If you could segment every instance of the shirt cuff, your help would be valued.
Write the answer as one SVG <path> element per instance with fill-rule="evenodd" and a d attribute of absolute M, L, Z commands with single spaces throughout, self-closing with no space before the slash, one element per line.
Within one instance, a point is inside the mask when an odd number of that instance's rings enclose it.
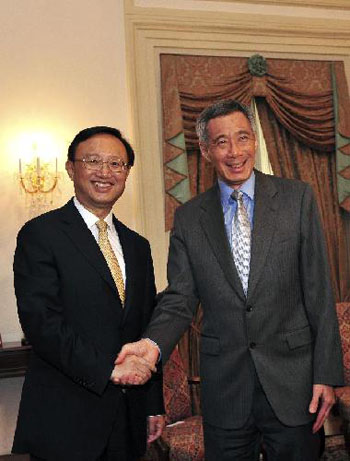
<path fill-rule="evenodd" d="M 157 347 L 159 354 L 158 360 L 157 362 L 158 364 L 161 360 L 161 358 L 162 354 L 160 348 L 156 342 L 149 338 L 142 338 L 144 339 L 153 345 L 153 346 Z"/>

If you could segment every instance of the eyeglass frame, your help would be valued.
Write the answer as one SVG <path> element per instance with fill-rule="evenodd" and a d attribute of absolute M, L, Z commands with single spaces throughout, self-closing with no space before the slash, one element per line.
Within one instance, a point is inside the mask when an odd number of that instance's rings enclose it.
<path fill-rule="evenodd" d="M 120 159 L 110 160 L 94 159 L 96 161 L 97 168 L 93 167 L 91 169 L 91 162 L 89 165 L 89 161 L 94 160 L 92 159 L 86 158 L 85 157 L 81 159 L 74 159 L 74 162 L 82 162 L 85 168 L 90 171 L 98 171 L 103 169 L 103 164 L 107 164 L 110 170 L 111 171 L 117 173 L 127 172 L 131 167 L 132 166 Z M 120 170 L 114 170 L 111 166 L 111 162 L 119 162 L 120 164 Z"/>

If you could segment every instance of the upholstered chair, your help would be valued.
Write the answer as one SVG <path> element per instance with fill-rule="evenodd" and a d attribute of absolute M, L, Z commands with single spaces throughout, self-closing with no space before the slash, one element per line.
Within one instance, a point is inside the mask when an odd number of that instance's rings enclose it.
<path fill-rule="evenodd" d="M 204 460 L 204 450 L 202 420 L 201 415 L 192 415 L 190 392 L 189 386 L 193 384 L 199 384 L 199 379 L 188 379 L 185 372 L 181 358 L 177 349 L 175 348 L 163 370 L 163 389 L 166 413 L 166 426 L 160 439 L 153 444 L 149 449 L 144 459 L 146 461 L 164 460 L 175 461 L 200 461 Z"/>
<path fill-rule="evenodd" d="M 337 403 L 336 408 L 338 409 L 339 413 L 343 419 L 344 435 L 347 446 L 350 448 L 350 302 L 346 302 L 342 303 L 337 303 L 336 307 L 342 344 L 343 356 L 344 371 L 345 387 L 336 388 L 336 393 Z"/>

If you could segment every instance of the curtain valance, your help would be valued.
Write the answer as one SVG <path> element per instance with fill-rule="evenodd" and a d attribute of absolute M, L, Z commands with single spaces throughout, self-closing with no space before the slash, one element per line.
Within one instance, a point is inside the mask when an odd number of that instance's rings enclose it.
<path fill-rule="evenodd" d="M 260 76 L 252 75 L 248 58 L 242 57 L 220 57 L 173 55 L 161 55 L 163 119 L 165 178 L 165 188 L 168 195 L 166 205 L 166 227 L 170 229 L 174 210 L 177 206 L 190 198 L 186 149 L 191 150 L 198 150 L 198 141 L 194 130 L 196 118 L 205 107 L 220 99 L 233 98 L 250 105 L 252 97 L 263 96 L 278 120 L 295 138 L 305 145 L 322 152 L 337 153 L 338 192 L 340 205 L 350 212 L 350 130 L 349 99 L 343 62 L 290 60 L 284 59 L 266 59 L 266 73 L 260 72 Z"/>

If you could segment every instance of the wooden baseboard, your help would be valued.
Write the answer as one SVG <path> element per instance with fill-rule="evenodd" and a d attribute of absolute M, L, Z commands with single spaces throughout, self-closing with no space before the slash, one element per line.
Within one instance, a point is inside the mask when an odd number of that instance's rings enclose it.
<path fill-rule="evenodd" d="M 0 455 L 0 461 L 30 461 L 29 459 L 29 455 L 21 454 L 11 454 L 9 455 Z"/>

